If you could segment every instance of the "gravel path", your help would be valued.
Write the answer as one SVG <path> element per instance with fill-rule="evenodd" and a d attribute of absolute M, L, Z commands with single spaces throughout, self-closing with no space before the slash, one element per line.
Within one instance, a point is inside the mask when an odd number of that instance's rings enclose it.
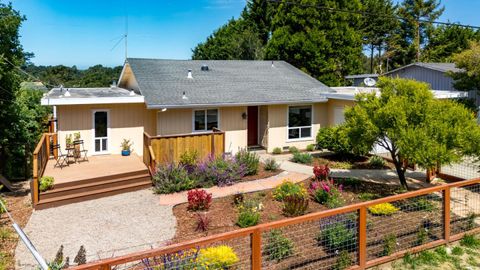
<path fill-rule="evenodd" d="M 24 230 L 41 255 L 47 260 L 53 259 L 60 245 L 64 245 L 64 255 L 69 256 L 71 264 L 81 245 L 85 246 L 87 253 L 87 262 L 161 246 L 173 237 L 175 233 L 176 222 L 171 206 L 160 205 L 158 195 L 153 194 L 152 189 L 147 189 L 94 200 L 57 207 L 38 211 L 34 211 Z M 15 257 L 17 269 L 36 269 L 34 257 L 28 252 L 24 244 L 20 242 L 17 246 Z"/>

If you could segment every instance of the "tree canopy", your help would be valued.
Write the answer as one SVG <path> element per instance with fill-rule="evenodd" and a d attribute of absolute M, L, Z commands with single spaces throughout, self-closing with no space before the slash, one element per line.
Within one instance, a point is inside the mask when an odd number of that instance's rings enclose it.
<path fill-rule="evenodd" d="M 464 69 L 462 72 L 453 73 L 449 74 L 454 78 L 455 82 L 454 85 L 456 89 L 463 90 L 480 90 L 480 42 L 470 42 L 469 49 L 466 50 L 453 56 L 453 60 L 458 68 Z"/>
<path fill-rule="evenodd" d="M 437 165 L 451 163 L 457 161 L 465 154 L 471 154 L 476 151 L 468 140 L 478 141 L 480 134 L 480 129 L 472 112 L 459 103 L 448 100 L 439 100 L 434 98 L 427 84 L 412 80 L 396 78 L 397 79 L 383 78 L 379 80 L 380 97 L 374 93 L 366 94 L 359 94 L 356 98 L 356 106 L 347 109 L 345 114 L 346 118 L 345 128 L 351 144 L 364 149 L 372 149 L 375 143 L 389 152 L 394 164 L 402 186 L 408 188 L 405 176 L 407 164 L 416 164 L 423 168 L 434 169 Z"/>

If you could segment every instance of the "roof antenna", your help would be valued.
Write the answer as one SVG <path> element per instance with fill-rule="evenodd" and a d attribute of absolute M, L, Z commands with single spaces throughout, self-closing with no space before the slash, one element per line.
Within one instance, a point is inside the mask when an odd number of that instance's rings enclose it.
<path fill-rule="evenodd" d="M 126 61 L 128 54 L 127 56 L 128 48 L 128 15 L 127 13 L 125 20 L 125 32 L 124 36 L 125 40 L 125 59 Z"/>

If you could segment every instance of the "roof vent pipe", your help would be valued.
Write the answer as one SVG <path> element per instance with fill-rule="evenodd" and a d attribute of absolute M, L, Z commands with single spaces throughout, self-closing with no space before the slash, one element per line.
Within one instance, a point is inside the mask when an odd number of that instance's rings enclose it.
<path fill-rule="evenodd" d="M 201 71 L 209 71 L 209 69 L 208 65 L 204 64 L 201 66 Z"/>
<path fill-rule="evenodd" d="M 66 97 L 70 97 L 71 95 L 67 87 L 65 94 L 63 95 Z"/>
<path fill-rule="evenodd" d="M 110 88 L 116 88 L 117 86 L 117 82 L 114 80 L 113 80 L 110 86 Z"/>
<path fill-rule="evenodd" d="M 60 87 L 60 93 L 64 92 L 63 91 L 63 84 L 61 84 Z"/>
<path fill-rule="evenodd" d="M 191 68 L 190 70 L 189 68 L 188 71 L 187 78 L 189 79 L 193 79 L 192 72 Z"/>
<path fill-rule="evenodd" d="M 274 61 L 272 61 L 271 66 L 272 68 L 276 67 L 274 65 Z"/>

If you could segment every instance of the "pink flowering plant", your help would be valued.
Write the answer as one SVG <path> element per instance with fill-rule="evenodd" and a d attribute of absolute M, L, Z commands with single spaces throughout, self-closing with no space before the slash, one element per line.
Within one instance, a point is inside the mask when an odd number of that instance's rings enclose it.
<path fill-rule="evenodd" d="M 345 203 L 344 199 L 342 198 L 343 186 L 335 184 L 333 179 L 329 177 L 330 171 L 328 165 L 322 165 L 320 166 L 315 166 L 313 170 L 315 176 L 315 180 L 311 182 L 309 189 L 309 193 L 313 198 L 317 202 L 325 205 L 329 208 L 335 208 L 343 206 Z"/>

